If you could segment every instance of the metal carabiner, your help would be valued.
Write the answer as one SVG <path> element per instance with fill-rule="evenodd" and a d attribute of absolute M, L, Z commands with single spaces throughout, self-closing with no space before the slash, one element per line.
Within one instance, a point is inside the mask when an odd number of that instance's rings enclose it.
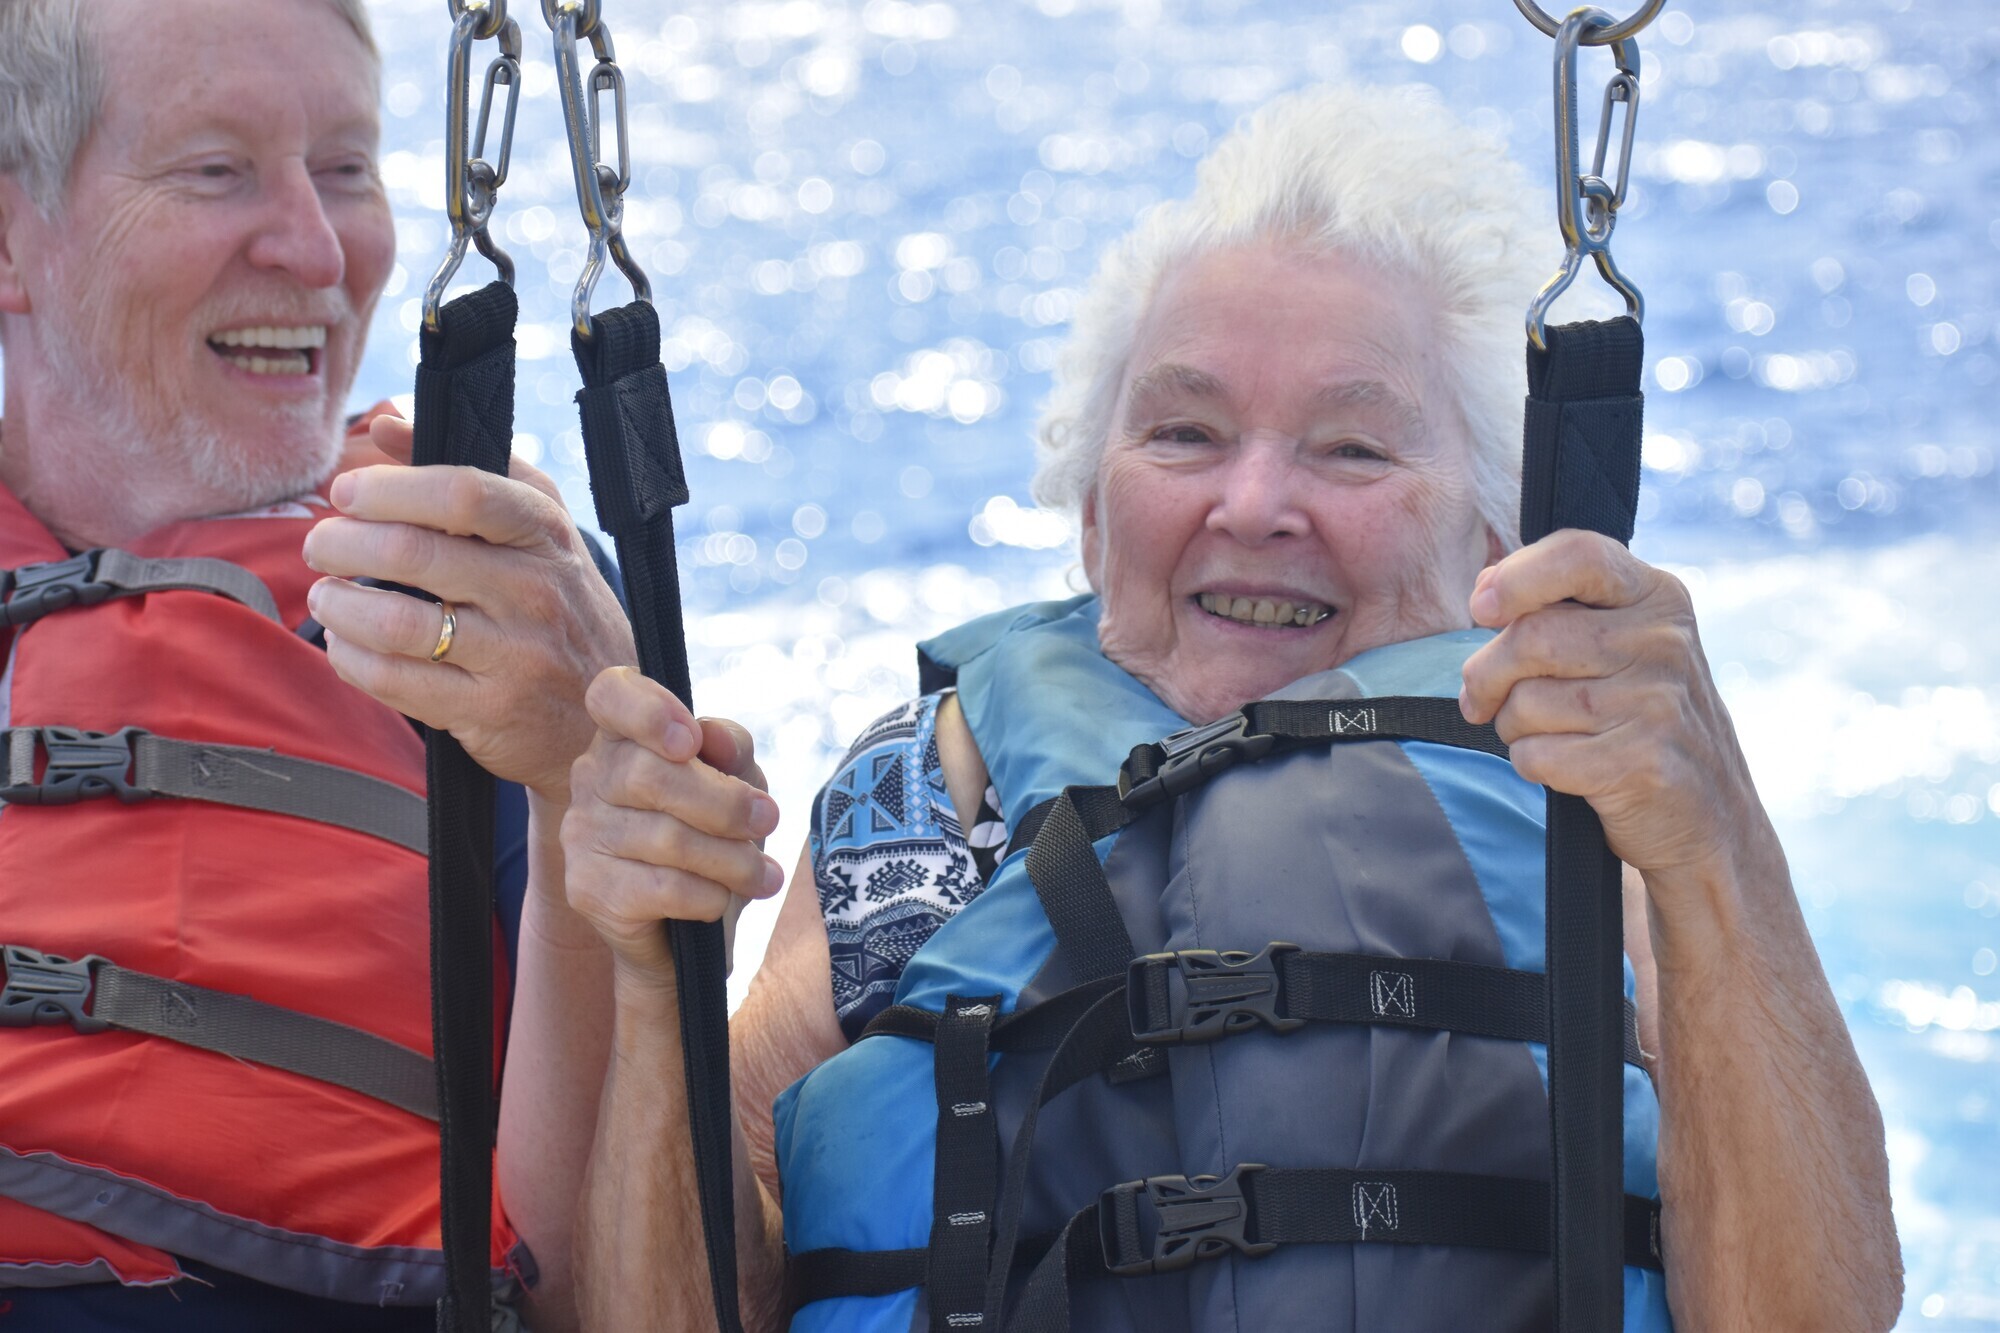
<path fill-rule="evenodd" d="M 1651 23 L 1663 8 L 1666 0 L 1646 0 L 1639 9 L 1626 19 L 1587 33 L 1582 40 L 1585 45 L 1609 45 L 1635 35 Z M 1541 9 L 1535 0 L 1515 0 L 1517 10 L 1547 36 L 1556 37 L 1560 26 L 1558 21 Z"/>
<path fill-rule="evenodd" d="M 506 0 L 446 0 L 455 20 L 449 48 L 446 153 L 446 209 L 452 232 L 448 250 L 426 290 L 423 311 L 424 328 L 438 332 L 443 294 L 462 263 L 469 241 L 495 266 L 500 280 L 512 286 L 515 270 L 511 258 L 491 237 L 489 226 L 500 186 L 506 181 L 519 98 L 521 42 L 518 24 L 506 15 Z M 475 42 L 497 38 L 501 49 L 487 68 L 478 116 L 468 153 L 471 53 Z M 485 154 L 496 89 L 507 88 L 496 164 L 487 160 Z"/>
<path fill-rule="evenodd" d="M 626 276 L 637 300 L 651 302 L 651 285 L 627 246 L 622 230 L 623 198 L 632 178 L 625 81 L 616 59 L 610 32 L 599 16 L 599 0 L 543 0 L 543 10 L 553 32 L 558 84 L 579 208 L 591 239 L 585 262 L 572 299 L 572 327 L 579 340 L 590 340 L 590 302 L 608 256 Z M 616 153 L 615 166 L 602 160 L 605 135 L 602 94 L 611 93 Z M 597 61 L 587 77 L 582 72 L 576 44 L 587 37 Z"/>
<path fill-rule="evenodd" d="M 1613 26 L 1609 13 L 1585 5 L 1571 12 L 1557 30 L 1554 72 L 1556 111 L 1556 162 L 1558 221 L 1566 249 L 1562 267 L 1539 291 L 1526 312 L 1527 337 L 1537 349 L 1546 349 L 1545 325 L 1548 309 L 1576 278 L 1585 255 L 1592 259 L 1605 282 L 1624 297 L 1629 316 L 1643 321 L 1643 295 L 1618 269 L 1609 247 L 1618 209 L 1626 196 L 1639 96 L 1640 56 L 1636 40 L 1626 37 L 1609 43 L 1618 69 L 1607 85 L 1590 173 L 1578 172 L 1579 143 L 1576 55 L 1587 33 Z M 1621 101 L 1627 109 L 1615 185 L 1603 179 L 1610 144 L 1612 115 Z"/>

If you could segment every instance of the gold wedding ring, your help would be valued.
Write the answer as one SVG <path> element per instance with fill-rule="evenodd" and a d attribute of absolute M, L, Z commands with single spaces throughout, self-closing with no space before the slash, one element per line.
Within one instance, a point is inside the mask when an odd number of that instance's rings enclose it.
<path fill-rule="evenodd" d="M 456 627 L 455 611 L 450 604 L 442 601 L 439 604 L 443 614 L 441 629 L 436 643 L 429 655 L 429 661 L 434 662 L 442 661 L 452 648 L 455 639 Z"/>

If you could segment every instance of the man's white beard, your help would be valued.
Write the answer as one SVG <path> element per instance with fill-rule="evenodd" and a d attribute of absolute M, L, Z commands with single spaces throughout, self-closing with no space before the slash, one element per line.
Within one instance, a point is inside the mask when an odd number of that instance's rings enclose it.
<path fill-rule="evenodd" d="M 121 377 L 106 354 L 105 324 L 90 307 L 105 304 L 80 291 L 74 315 L 59 303 L 38 309 L 30 321 L 45 378 L 39 389 L 46 417 L 61 421 L 75 442 L 59 451 L 40 449 L 35 467 L 35 491 L 76 493 L 113 484 L 122 488 L 120 508 L 142 532 L 174 521 L 251 509 L 303 495 L 328 477 L 341 454 L 341 433 L 325 421 L 321 405 L 303 402 L 273 410 L 272 429 L 282 436 L 311 442 L 309 447 L 285 451 L 225 439 L 201 417 L 181 386 L 170 382 L 140 385 Z"/>

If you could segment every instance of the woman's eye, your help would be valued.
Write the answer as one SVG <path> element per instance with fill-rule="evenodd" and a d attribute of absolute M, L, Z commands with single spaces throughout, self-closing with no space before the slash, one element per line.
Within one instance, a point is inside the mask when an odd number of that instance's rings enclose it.
<path fill-rule="evenodd" d="M 1157 441 L 1185 444 L 1199 444 L 1211 442 L 1213 436 L 1205 427 L 1187 423 L 1178 423 L 1160 427 L 1153 432 L 1150 438 Z"/>
<path fill-rule="evenodd" d="M 1336 445 L 1329 451 L 1331 456 L 1344 459 L 1353 459 L 1379 461 L 1384 459 L 1385 455 L 1375 448 L 1358 442 L 1346 441 Z"/>
<path fill-rule="evenodd" d="M 203 164 L 196 168 L 196 174 L 205 179 L 216 180 L 224 180 L 232 178 L 238 174 L 235 165 L 217 162 Z"/>

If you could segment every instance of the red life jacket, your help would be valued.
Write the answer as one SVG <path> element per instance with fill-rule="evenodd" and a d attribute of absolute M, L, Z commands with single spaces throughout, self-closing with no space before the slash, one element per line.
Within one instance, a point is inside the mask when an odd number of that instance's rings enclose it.
<path fill-rule="evenodd" d="M 0 1287 L 111 1280 L 150 1285 L 181 1277 L 176 1254 L 308 1294 L 372 1304 L 427 1304 L 442 1292 L 438 1128 L 432 1120 L 340 1085 L 156 1036 L 116 1029 L 84 1033 L 66 1021 L 11 1027 L 0 1014 Z M 339 1023 L 431 1056 L 426 856 L 404 844 L 314 818 L 169 796 L 132 804 L 107 796 L 62 805 L 0 804 L 0 943 L 74 960 L 90 956 L 188 988 L 185 997 L 222 992 Z M 157 737 L 269 751 L 365 774 L 420 796 L 425 786 L 424 745 L 404 718 L 335 677 L 322 651 L 296 634 L 314 574 L 301 559 L 302 539 L 325 510 L 294 503 L 259 513 L 170 524 L 129 545 L 135 557 L 215 557 L 254 573 L 274 599 L 277 619 L 209 590 L 158 591 L 59 610 L 0 634 L 8 728 L 65 726 L 103 734 L 137 726 Z M 4 487 L 0 487 L 0 571 L 64 560 L 70 553 Z M 497 1284 L 517 1279 L 525 1260 L 495 1198 L 491 1254 Z M 167 988 L 161 1006 L 187 1002 Z M 495 960 L 505 997 L 504 953 Z"/>

